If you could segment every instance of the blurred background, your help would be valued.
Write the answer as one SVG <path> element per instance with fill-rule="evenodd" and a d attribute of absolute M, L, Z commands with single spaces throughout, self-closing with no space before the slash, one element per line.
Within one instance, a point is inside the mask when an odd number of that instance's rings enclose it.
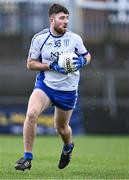
<path fill-rule="evenodd" d="M 0 133 L 4 133 L 21 134 L 27 106 L 28 99 L 33 89 L 36 72 L 28 71 L 26 68 L 26 61 L 32 36 L 43 29 L 49 27 L 48 14 L 48 9 L 51 3 L 56 2 L 64 5 L 70 10 L 70 18 L 69 29 L 77 33 L 82 37 L 85 44 L 92 56 L 92 61 L 90 65 L 81 70 L 81 78 L 79 90 L 79 98 L 77 107 L 72 117 L 71 125 L 73 129 L 74 134 L 129 134 L 129 0 L 64 0 L 60 1 L 46 0 L 0 0 Z M 53 108 L 51 108 L 39 117 L 37 132 L 39 134 L 54 134 L 55 132 L 53 128 Z"/>

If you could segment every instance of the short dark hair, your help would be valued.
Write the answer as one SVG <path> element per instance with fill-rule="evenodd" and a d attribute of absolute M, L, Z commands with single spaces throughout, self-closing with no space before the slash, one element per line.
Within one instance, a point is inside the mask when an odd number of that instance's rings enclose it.
<path fill-rule="evenodd" d="M 53 14 L 59 14 L 57 13 L 63 12 L 65 14 L 69 14 L 69 12 L 67 8 L 59 4 L 57 4 L 55 3 L 51 5 L 48 12 L 49 16 L 49 17 Z"/>

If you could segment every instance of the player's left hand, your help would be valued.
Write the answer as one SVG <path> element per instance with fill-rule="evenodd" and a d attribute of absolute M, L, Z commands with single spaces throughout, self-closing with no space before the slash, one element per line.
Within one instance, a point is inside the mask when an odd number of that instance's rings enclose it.
<path fill-rule="evenodd" d="M 73 57 L 74 63 L 73 61 L 74 67 L 74 71 L 76 71 L 83 67 L 83 66 L 87 64 L 87 62 L 86 57 L 85 59 L 82 55 L 78 55 L 78 57 Z"/>

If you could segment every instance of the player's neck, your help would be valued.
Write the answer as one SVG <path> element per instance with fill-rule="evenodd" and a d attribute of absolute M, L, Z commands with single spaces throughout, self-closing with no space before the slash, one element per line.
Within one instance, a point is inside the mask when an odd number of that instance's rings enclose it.
<path fill-rule="evenodd" d="M 52 28 L 50 28 L 50 31 L 51 35 L 56 37 L 57 35 L 57 37 L 62 36 L 65 34 L 61 34 L 56 31 Z"/>

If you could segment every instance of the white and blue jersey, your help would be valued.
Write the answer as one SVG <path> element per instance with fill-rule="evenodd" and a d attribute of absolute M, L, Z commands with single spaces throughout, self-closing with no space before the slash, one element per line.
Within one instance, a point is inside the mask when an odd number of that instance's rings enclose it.
<path fill-rule="evenodd" d="M 77 98 L 78 82 L 79 84 L 80 75 L 79 71 L 73 72 L 66 74 L 62 74 L 58 72 L 54 71 L 41 71 L 37 76 L 35 84 L 35 88 L 42 89 L 48 96 L 54 105 L 62 109 L 67 110 L 74 109 L 76 104 Z M 80 54 L 85 56 L 88 53 L 86 49 L 80 36 L 70 31 L 67 31 L 64 35 L 58 36 L 53 36 L 48 28 L 39 33 L 34 36 L 32 40 L 29 52 L 29 58 L 39 61 L 43 63 L 47 63 L 50 64 L 53 60 L 52 58 L 53 54 L 57 55 L 63 52 L 73 52 L 77 49 Z"/>
<path fill-rule="evenodd" d="M 44 63 L 49 63 L 49 65 L 52 61 L 52 54 L 59 54 L 62 52 L 74 52 L 76 48 L 80 54 L 85 55 L 88 53 L 86 49 L 80 36 L 70 31 L 67 31 L 64 35 L 60 36 L 53 36 L 48 28 L 44 30 L 34 36 L 32 40 L 29 52 L 29 57 L 38 61 L 40 61 Z M 49 87 L 56 90 L 69 91 L 77 90 L 80 77 L 80 75 L 79 71 L 74 72 L 66 74 L 65 75 L 57 72 L 55 71 L 44 71 L 44 83 Z"/>

